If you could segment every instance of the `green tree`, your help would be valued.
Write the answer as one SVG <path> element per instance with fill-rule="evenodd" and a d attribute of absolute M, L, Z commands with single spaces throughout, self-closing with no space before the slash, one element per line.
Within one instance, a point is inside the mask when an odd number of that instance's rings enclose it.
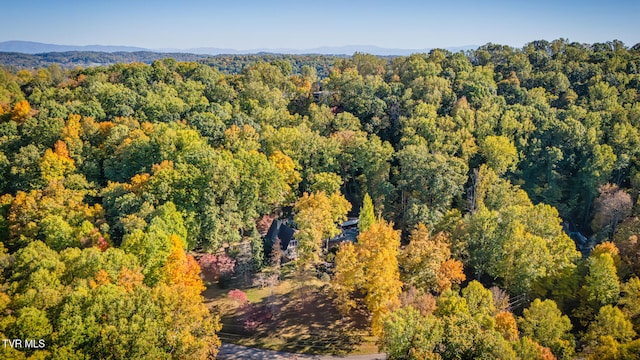
<path fill-rule="evenodd" d="M 615 265 L 613 259 L 610 254 L 606 253 L 595 254 L 589 258 L 587 263 L 588 273 L 585 277 L 585 286 L 582 288 L 585 293 L 587 301 L 592 302 L 601 306 L 609 304 L 615 304 L 619 298 L 620 288 L 619 280 L 617 276 Z"/>
<path fill-rule="evenodd" d="M 145 277 L 145 283 L 152 286 L 158 282 L 162 277 L 164 272 L 163 267 L 170 253 L 172 246 L 172 236 L 176 236 L 182 243 L 186 247 L 186 241 L 187 233 L 180 214 L 173 203 L 167 203 L 157 209 L 147 228 L 143 230 L 135 230 L 124 237 L 121 247 L 125 252 L 135 255 L 138 259 L 143 268 L 142 272 Z"/>
<path fill-rule="evenodd" d="M 43 339 L 46 341 L 50 339 L 53 329 L 48 319 L 45 311 L 32 307 L 22 307 L 18 312 L 14 324 L 9 330 L 8 335 L 15 339 Z"/>
<path fill-rule="evenodd" d="M 18 251 L 14 254 L 15 259 L 11 265 L 8 278 L 9 282 L 7 292 L 12 298 L 12 307 L 33 307 L 42 310 L 50 309 L 58 305 L 63 300 L 64 288 L 60 280 L 65 270 L 65 265 L 60 259 L 60 255 L 40 241 L 34 241 Z"/>
<path fill-rule="evenodd" d="M 506 288 L 513 293 L 528 293 L 534 283 L 546 277 L 559 275 L 565 268 L 572 268 L 579 256 L 574 243 L 566 234 L 561 225 L 561 220 L 556 209 L 546 204 L 532 205 L 525 193 L 508 183 L 498 180 L 493 185 L 485 182 L 496 179 L 493 172 L 480 168 L 479 181 L 475 188 L 475 201 L 477 210 L 467 216 L 456 236 L 468 252 L 468 263 L 475 271 L 478 276 L 486 273 L 496 278 L 501 278 Z M 500 206 L 506 202 L 507 206 Z M 515 203 L 509 204 L 512 199 Z"/>
<path fill-rule="evenodd" d="M 340 190 L 343 184 L 343 180 L 336 173 L 321 172 L 313 175 L 311 181 L 310 190 L 315 193 L 323 192 L 330 196 L 335 193 L 340 193 Z"/>
<path fill-rule="evenodd" d="M 583 326 L 587 326 L 594 318 L 601 307 L 607 305 L 613 305 L 617 303 L 620 295 L 620 285 L 614 261 L 610 253 L 606 252 L 593 252 L 586 262 L 587 273 L 584 278 L 584 283 L 580 291 L 580 305 L 574 312 L 574 316 L 580 320 Z"/>
<path fill-rule="evenodd" d="M 468 166 L 464 161 L 458 158 L 441 154 L 432 154 L 423 146 L 410 145 L 397 153 L 400 166 L 400 177 L 398 181 L 399 188 L 402 192 L 403 205 L 405 212 L 406 223 L 410 228 L 420 222 L 431 224 L 441 217 L 451 204 L 452 200 L 462 192 L 463 186 L 467 179 Z"/>
<path fill-rule="evenodd" d="M 481 318 L 493 316 L 495 314 L 496 310 L 494 306 L 493 297 L 491 291 L 487 289 L 479 282 L 474 280 L 472 281 L 461 291 L 462 295 L 466 300 L 467 306 L 471 315 Z"/>
<path fill-rule="evenodd" d="M 522 335 L 527 336 L 538 342 L 542 345 L 550 348 L 555 356 L 564 359 L 571 358 L 574 354 L 574 339 L 570 332 L 572 328 L 571 320 L 565 315 L 562 315 L 555 302 L 551 300 L 544 300 L 536 299 L 528 308 L 524 309 L 522 317 L 518 319 Z"/>
<path fill-rule="evenodd" d="M 365 193 L 362 206 L 359 213 L 359 217 L 358 228 L 360 232 L 364 232 L 376 221 L 375 217 L 374 208 L 371 198 L 368 193 Z"/>
<path fill-rule="evenodd" d="M 441 358 L 436 354 L 437 346 L 442 340 L 443 332 L 443 322 L 439 319 L 432 315 L 423 316 L 414 308 L 409 306 L 391 313 L 385 320 L 379 346 L 380 350 L 385 352 L 389 359 L 436 359 Z"/>
<path fill-rule="evenodd" d="M 597 351 L 599 347 L 609 345 L 610 339 L 615 343 L 622 344 L 627 343 L 634 339 L 636 335 L 631 322 L 627 316 L 618 308 L 610 305 L 601 307 L 595 319 L 589 326 L 584 338 L 587 343 L 588 348 L 593 352 Z"/>
<path fill-rule="evenodd" d="M 513 144 L 506 136 L 488 136 L 480 146 L 480 151 L 486 159 L 488 166 L 498 174 L 501 175 L 508 171 L 513 171 L 517 165 L 518 159 L 518 155 L 516 147 Z"/>
<path fill-rule="evenodd" d="M 287 191 L 287 185 L 278 169 L 273 163 L 269 162 L 266 156 L 256 151 L 241 151 L 236 155 L 237 163 L 236 167 L 240 176 L 240 181 L 235 193 L 241 213 L 245 222 L 245 227 L 250 227 L 259 216 L 270 213 L 284 201 Z"/>
<path fill-rule="evenodd" d="M 624 313 L 630 318 L 634 325 L 634 330 L 639 333 L 640 329 L 640 279 L 637 277 L 633 277 L 623 284 L 621 290 L 621 297 L 618 303 Z"/>

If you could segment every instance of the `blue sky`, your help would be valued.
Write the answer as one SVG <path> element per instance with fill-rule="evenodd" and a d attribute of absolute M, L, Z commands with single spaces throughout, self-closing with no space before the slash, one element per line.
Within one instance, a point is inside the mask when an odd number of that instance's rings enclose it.
<path fill-rule="evenodd" d="M 640 0 L 580 1 L 519 0 L 505 1 L 417 1 L 413 0 L 377 1 L 322 0 L 312 1 L 218 1 L 212 0 L 154 1 L 122 0 L 100 1 L 28 1 L 5 0 L 0 6 L 0 41 L 21 40 L 71 45 L 123 45 L 153 48 L 178 48 L 211 47 L 240 49 L 271 48 L 293 48 L 302 49 L 323 46 L 362 45 L 411 49 L 473 45 L 480 45 L 490 42 L 520 47 L 529 41 L 541 39 L 551 40 L 562 37 L 574 41 L 591 43 L 619 39 L 629 46 L 640 42 Z"/>

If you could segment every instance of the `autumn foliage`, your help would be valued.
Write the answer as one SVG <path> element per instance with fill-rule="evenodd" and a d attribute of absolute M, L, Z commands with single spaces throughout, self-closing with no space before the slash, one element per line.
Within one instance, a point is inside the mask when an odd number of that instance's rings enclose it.
<path fill-rule="evenodd" d="M 234 290 L 229 291 L 228 296 L 238 304 L 238 305 L 243 306 L 247 304 L 247 297 L 246 293 L 238 289 L 234 289 Z"/>
<path fill-rule="evenodd" d="M 207 308 L 203 303 L 203 298 L 201 293 L 205 288 L 200 276 L 200 267 L 192 256 L 186 254 L 181 240 L 175 235 L 171 235 L 173 247 L 165 265 L 163 283 L 154 289 L 158 293 L 161 305 L 165 310 L 165 316 L 163 320 L 169 330 L 167 334 L 167 340 L 172 349 L 181 357 L 185 356 L 197 358 L 205 358 L 215 353 L 221 344 L 215 333 L 221 329 L 217 316 L 212 316 Z M 185 312 L 189 316 L 180 316 Z"/>
<path fill-rule="evenodd" d="M 20 122 L 24 121 L 31 111 L 31 107 L 28 101 L 26 100 L 22 100 L 15 104 L 15 105 L 11 113 L 11 118 L 13 121 Z"/>
<path fill-rule="evenodd" d="M 351 208 L 351 204 L 339 193 L 328 195 L 322 191 L 315 193 L 306 193 L 299 199 L 294 208 L 295 213 L 294 220 L 298 227 L 298 231 L 296 238 L 299 242 L 299 253 L 303 262 L 307 265 L 318 260 L 322 246 L 322 242 L 339 234 L 338 224 L 346 220 L 346 215 Z"/>
<path fill-rule="evenodd" d="M 218 281 L 222 277 L 229 277 L 233 272 L 235 267 L 236 261 L 232 258 L 225 254 L 203 254 L 198 261 L 198 262 L 205 280 L 214 281 Z"/>
<path fill-rule="evenodd" d="M 336 256 L 336 274 L 334 280 L 337 304 L 343 311 L 347 311 L 357 305 L 352 295 L 357 289 L 365 293 L 364 304 L 372 316 L 372 332 L 378 336 L 381 332 L 385 315 L 400 305 L 399 297 L 402 287 L 397 259 L 400 243 L 400 237 L 398 231 L 394 230 L 392 223 L 388 223 L 383 220 L 379 220 L 370 226 L 368 230 L 360 234 L 356 245 L 348 244 L 342 245 Z"/>
<path fill-rule="evenodd" d="M 435 236 L 430 236 L 425 224 L 418 224 L 412 232 L 410 236 L 410 244 L 403 250 L 400 260 L 403 270 L 402 276 L 404 281 L 416 287 L 427 291 L 442 292 L 451 288 L 452 285 L 459 284 L 466 279 L 463 269 L 463 265 L 461 261 L 451 258 L 451 254 L 449 241 L 444 233 L 440 233 Z"/>
<path fill-rule="evenodd" d="M 237 269 L 240 280 L 265 284 L 290 281 L 290 267 L 331 279 L 335 305 L 346 318 L 365 314 L 389 359 L 468 359 L 635 358 L 640 351 L 640 166 L 639 45 L 629 46 L 617 40 L 592 44 L 560 40 L 537 40 L 518 48 L 490 43 L 465 52 L 438 50 L 408 56 L 382 57 L 358 53 L 348 57 L 300 56 L 267 54 L 211 58 L 201 63 L 170 59 L 69 69 L 55 65 L 38 69 L 18 69 L 28 61 L 20 54 L 17 65 L 0 69 L 0 335 L 6 339 L 42 336 L 48 347 L 21 352 L 0 346 L 0 358 L 59 359 L 214 359 L 219 343 L 220 319 L 204 305 L 202 278 L 218 281 Z M 260 237 L 269 227 L 258 218 L 285 219 L 295 232 L 286 254 L 298 259 L 289 264 Z M 247 328 L 262 330 L 273 313 L 258 304 L 247 309 Z M 360 217 L 357 241 L 336 245 L 346 215 Z M 57 54 L 37 61 L 66 59 L 73 55 Z M 196 261 L 189 253 L 207 254 Z"/>

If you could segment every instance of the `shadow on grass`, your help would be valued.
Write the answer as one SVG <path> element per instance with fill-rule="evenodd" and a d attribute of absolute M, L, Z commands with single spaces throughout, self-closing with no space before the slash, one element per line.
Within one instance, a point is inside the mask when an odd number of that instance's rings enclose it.
<path fill-rule="evenodd" d="M 247 305 L 232 312 L 226 312 L 221 319 L 224 325 L 221 335 L 222 340 L 243 345 L 297 353 L 343 355 L 354 351 L 363 341 L 363 336 L 366 332 L 368 319 L 364 314 L 357 314 L 351 319 L 343 319 L 334 304 L 328 286 L 319 287 L 315 285 L 297 285 L 291 292 L 281 295 L 275 294 L 264 298 L 261 302 Z"/>

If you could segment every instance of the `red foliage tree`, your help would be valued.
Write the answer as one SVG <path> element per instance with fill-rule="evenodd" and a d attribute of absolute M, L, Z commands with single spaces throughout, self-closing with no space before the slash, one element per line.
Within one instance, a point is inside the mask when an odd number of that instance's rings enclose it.
<path fill-rule="evenodd" d="M 229 294 L 229 297 L 240 305 L 246 305 L 248 300 L 247 299 L 247 294 L 242 291 L 238 289 L 234 289 L 234 290 L 229 291 L 228 296 Z"/>
<path fill-rule="evenodd" d="M 219 281 L 221 278 L 231 276 L 234 270 L 236 262 L 234 259 L 225 254 L 205 254 L 199 259 L 199 263 L 204 279 L 211 281 Z"/>

